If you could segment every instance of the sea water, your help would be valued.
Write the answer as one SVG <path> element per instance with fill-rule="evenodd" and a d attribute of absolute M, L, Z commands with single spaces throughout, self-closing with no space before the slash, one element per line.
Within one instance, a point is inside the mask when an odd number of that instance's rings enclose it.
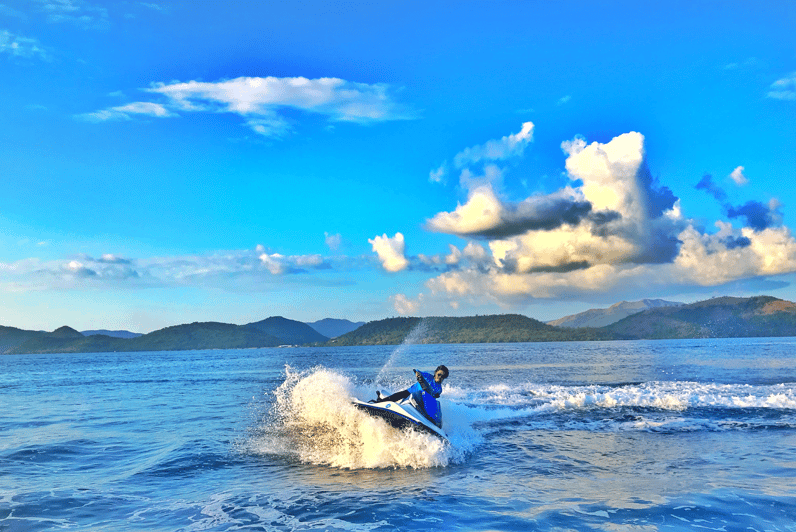
<path fill-rule="evenodd" d="M 745 339 L 517 344 L 434 345 L 0 356 L 0 530 L 182 531 L 281 530 L 393 531 L 398 530 L 641 530 L 796 530 L 796 339 Z M 351 397 L 374 398 L 376 387 L 391 393 L 413 383 L 412 368 L 430 371 L 440 363 L 451 368 L 441 399 L 448 444 L 428 435 L 397 431 L 349 406 Z"/>

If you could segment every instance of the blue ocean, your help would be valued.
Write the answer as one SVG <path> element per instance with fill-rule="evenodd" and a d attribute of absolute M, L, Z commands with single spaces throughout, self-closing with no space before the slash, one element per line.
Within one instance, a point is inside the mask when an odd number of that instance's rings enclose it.
<path fill-rule="evenodd" d="M 382 531 L 671 530 L 796 531 L 796 338 L 511 344 L 426 345 L 0 356 L 0 531 L 88 530 L 93 531 Z M 396 391 L 413 383 L 412 368 L 430 371 L 440 363 L 451 368 L 441 399 L 449 443 L 421 433 L 399 432 L 351 407 L 350 398 L 374 398 L 375 390 Z"/>

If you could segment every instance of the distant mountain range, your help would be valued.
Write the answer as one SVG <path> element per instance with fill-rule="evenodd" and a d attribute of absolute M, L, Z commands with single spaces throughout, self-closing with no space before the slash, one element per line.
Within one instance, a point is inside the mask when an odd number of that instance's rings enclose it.
<path fill-rule="evenodd" d="M 620 338 L 649 339 L 684 338 L 765 337 L 796 336 L 796 303 L 766 296 L 747 298 L 721 297 L 686 305 L 651 309 L 632 315 L 601 329 Z"/>
<path fill-rule="evenodd" d="M 101 334 L 85 335 L 69 327 L 62 327 L 52 332 L 32 331 L 0 326 L 0 354 L 188 350 L 275 347 L 286 345 L 352 346 L 357 345 L 397 345 L 410 338 L 412 343 L 430 344 L 651 339 L 787 336 L 796 336 L 796 303 L 767 296 L 747 298 L 722 297 L 691 304 L 679 304 L 656 300 L 641 301 L 646 308 L 601 327 L 569 327 L 549 325 L 522 315 L 455 317 L 395 318 L 360 324 L 338 320 L 321 320 L 327 332 L 335 333 L 348 328 L 348 332 L 331 339 L 308 324 L 280 317 L 273 317 L 245 325 L 238 325 L 210 322 L 179 325 L 128 338 Z"/>
<path fill-rule="evenodd" d="M 576 314 L 567 316 L 551 321 L 545 322 L 549 325 L 574 328 L 579 327 L 603 327 L 617 322 L 624 318 L 648 309 L 683 305 L 683 303 L 667 301 L 659 299 L 643 299 L 643 300 L 632 302 L 623 301 L 604 309 L 592 309 Z"/>
<path fill-rule="evenodd" d="M 353 322 L 343 319 L 335 319 L 328 318 L 313 322 L 307 324 L 313 329 L 326 338 L 324 339 L 334 338 L 352 331 L 363 325 L 366 322 Z M 124 330 L 102 330 L 92 330 L 80 331 L 85 336 L 102 335 L 117 338 L 123 338 L 127 339 L 142 336 L 142 333 L 137 333 Z M 292 321 L 279 317 L 273 317 L 262 321 L 251 324 L 266 332 L 276 331 L 280 328 L 278 324 L 279 320 Z M 284 339 L 287 341 L 292 334 L 286 333 L 284 335 L 281 333 L 274 335 Z M 282 324 L 295 332 L 297 326 L 283 322 Z M 316 341 L 323 341 L 321 338 Z M 302 328 L 303 332 L 307 330 Z"/>
<path fill-rule="evenodd" d="M 65 326 L 52 332 L 32 331 L 0 326 L 0 354 L 45 353 L 153 351 L 246 348 L 322 344 L 331 339 L 308 324 L 280 317 L 271 317 L 264 320 L 244 325 L 236 325 L 212 322 L 196 323 L 172 326 L 146 334 L 123 331 L 89 330 L 82 333 Z M 332 333 L 352 331 L 362 324 L 345 320 L 321 320 L 321 327 Z"/>
<path fill-rule="evenodd" d="M 103 330 L 95 330 L 81 331 L 81 335 L 88 336 L 103 335 L 116 338 L 134 338 L 142 335 L 142 333 L 136 333 L 124 330 Z"/>
<path fill-rule="evenodd" d="M 459 318 L 398 318 L 369 323 L 352 332 L 330 341 L 328 345 L 365 345 L 400 344 L 411 332 L 413 343 L 529 342 L 544 341 L 619 340 L 643 339 L 796 336 L 796 304 L 769 296 L 760 296 L 749 298 L 722 297 L 691 304 L 659 304 L 632 314 L 604 327 L 558 327 L 523 316 L 514 315 Z"/>
<path fill-rule="evenodd" d="M 510 314 L 502 315 L 463 317 L 393 318 L 367 323 L 356 330 L 329 341 L 327 345 L 341 346 L 368 345 L 395 345 L 403 343 L 408 336 L 412 339 L 410 343 L 423 344 L 488 343 L 588 340 L 613 340 L 613 336 L 598 329 L 568 329 L 551 326 L 534 319 L 522 315 Z"/>
<path fill-rule="evenodd" d="M 337 337 L 355 330 L 365 324 L 365 322 L 353 322 L 343 319 L 334 319 L 328 318 L 307 324 L 318 332 L 328 338 L 335 338 Z"/>

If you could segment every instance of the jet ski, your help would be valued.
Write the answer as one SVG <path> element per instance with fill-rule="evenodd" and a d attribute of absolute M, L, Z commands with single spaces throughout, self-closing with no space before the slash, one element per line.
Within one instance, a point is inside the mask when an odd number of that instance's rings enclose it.
<path fill-rule="evenodd" d="M 377 402 L 364 402 L 357 399 L 353 399 L 354 406 L 375 417 L 381 418 L 394 427 L 402 430 L 412 428 L 422 432 L 434 435 L 446 441 L 448 437 L 442 428 L 442 414 L 439 401 L 430 394 L 422 390 L 413 393 L 405 399 L 395 402 L 391 401 Z"/>

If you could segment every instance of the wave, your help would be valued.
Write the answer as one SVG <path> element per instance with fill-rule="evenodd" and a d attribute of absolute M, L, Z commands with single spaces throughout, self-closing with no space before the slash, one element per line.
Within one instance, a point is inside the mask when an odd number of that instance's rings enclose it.
<path fill-rule="evenodd" d="M 248 449 L 256 453 L 281 455 L 295 459 L 301 462 L 350 469 L 375 468 L 419 468 L 441 467 L 460 462 L 476 444 L 475 431 L 466 425 L 452 424 L 446 427 L 450 439 L 447 443 L 434 436 L 414 431 L 400 431 L 354 407 L 351 398 L 371 396 L 374 390 L 357 387 L 353 378 L 336 371 L 321 367 L 306 371 L 296 371 L 286 366 L 286 379 L 273 393 L 274 402 L 254 435 L 247 443 Z"/>
<path fill-rule="evenodd" d="M 764 408 L 796 410 L 796 383 L 761 386 L 742 384 L 722 384 L 681 381 L 659 381 L 644 383 L 635 383 L 613 386 L 600 385 L 570 386 L 529 383 L 513 386 L 503 384 L 477 389 L 452 388 L 446 391 L 447 396 L 461 402 L 505 406 L 516 408 L 532 408 L 536 410 L 561 410 L 590 408 L 640 407 L 667 410 L 684 410 L 689 408 L 708 407 L 735 409 Z"/>
<path fill-rule="evenodd" d="M 496 430 L 676 431 L 703 431 L 796 428 L 796 384 L 756 385 L 704 383 L 682 381 L 572 386 L 531 383 L 516 385 L 499 384 L 476 388 L 445 386 L 441 401 L 449 442 L 444 442 L 433 436 L 412 431 L 400 431 L 354 407 L 350 399 L 373 396 L 372 383 L 362 385 L 352 376 L 322 366 L 300 372 L 286 366 L 284 382 L 270 394 L 270 405 L 245 446 L 249 452 L 284 456 L 300 462 L 348 469 L 441 467 L 462 462 Z"/>
<path fill-rule="evenodd" d="M 570 386 L 529 383 L 517 386 L 493 385 L 478 389 L 451 388 L 445 391 L 449 400 L 470 411 L 467 416 L 476 423 L 476 427 L 499 428 L 512 423 L 528 430 L 640 431 L 665 432 L 790 429 L 796 428 L 796 383 L 769 385 L 723 384 L 682 381 L 658 381 L 645 383 L 631 383 L 611 386 L 599 385 Z"/>

